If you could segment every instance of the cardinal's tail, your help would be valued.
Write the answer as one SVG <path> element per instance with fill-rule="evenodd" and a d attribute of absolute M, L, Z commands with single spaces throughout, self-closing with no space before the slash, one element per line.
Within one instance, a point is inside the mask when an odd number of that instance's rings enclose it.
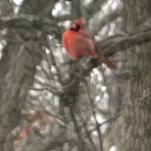
<path fill-rule="evenodd" d="M 108 67 L 112 69 L 116 69 L 117 66 L 111 61 L 106 57 L 105 56 L 101 56 L 99 59 L 100 62 L 105 63 Z"/>

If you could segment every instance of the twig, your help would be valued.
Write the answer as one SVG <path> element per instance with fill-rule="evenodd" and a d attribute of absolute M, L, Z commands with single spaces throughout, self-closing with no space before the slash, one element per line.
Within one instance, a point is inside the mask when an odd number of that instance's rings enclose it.
<path fill-rule="evenodd" d="M 93 115 L 95 120 L 96 125 L 96 129 L 98 133 L 99 141 L 100 147 L 100 151 L 103 151 L 103 146 L 102 139 L 102 135 L 100 131 L 100 127 L 98 122 L 97 119 L 95 110 L 93 106 L 93 102 L 94 102 L 91 97 L 90 94 L 91 94 L 89 90 L 89 88 L 90 87 L 86 86 L 88 95 L 89 95 L 89 100 L 93 111 Z"/>
<path fill-rule="evenodd" d="M 79 146 L 79 150 L 82 151 L 84 150 L 83 142 L 81 136 L 80 130 L 77 123 L 74 112 L 73 107 L 72 105 L 69 109 L 70 109 L 70 115 L 72 120 L 74 124 L 75 130 L 78 138 Z"/>
<path fill-rule="evenodd" d="M 83 126 L 86 132 L 86 136 L 89 140 L 93 148 L 93 151 L 96 151 L 96 149 L 95 145 L 91 136 L 91 134 L 87 127 L 87 120 L 83 120 L 83 119 L 80 113 L 78 113 L 79 116 L 82 122 L 82 128 Z"/>

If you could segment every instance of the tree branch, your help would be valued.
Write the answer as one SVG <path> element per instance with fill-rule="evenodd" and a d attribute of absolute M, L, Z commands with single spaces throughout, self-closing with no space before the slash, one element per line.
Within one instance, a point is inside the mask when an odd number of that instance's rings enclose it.
<path fill-rule="evenodd" d="M 107 23 L 111 22 L 116 19 L 120 16 L 121 16 L 121 9 L 116 9 L 118 10 L 115 10 L 111 13 L 105 16 L 104 16 L 102 20 L 101 19 L 99 24 L 97 24 L 96 28 L 93 28 L 92 31 L 93 35 L 96 35 L 100 29 L 103 29 L 101 28 L 107 24 Z"/>
<path fill-rule="evenodd" d="M 79 144 L 79 150 L 82 151 L 83 151 L 84 147 L 83 144 L 83 142 L 81 134 L 77 121 L 75 117 L 75 112 L 73 108 L 73 107 L 68 108 L 70 109 L 70 115 L 74 125 L 75 131 L 77 135 Z"/>
<path fill-rule="evenodd" d="M 81 0 L 72 0 L 71 5 L 71 13 L 67 15 L 56 16 L 54 19 L 58 21 L 60 21 L 73 20 L 82 16 L 81 12 L 80 1 Z"/>
<path fill-rule="evenodd" d="M 101 6 L 107 1 L 105 0 L 97 0 L 93 1 L 93 2 L 89 4 L 87 8 L 85 8 L 85 11 L 86 19 L 90 19 L 91 17 L 95 15 L 95 13 L 99 11 Z"/>
<path fill-rule="evenodd" d="M 119 51 L 123 51 L 128 48 L 129 48 L 138 44 L 141 44 L 145 42 L 151 41 L 151 30 L 149 31 L 133 34 L 129 34 L 117 35 L 109 38 L 100 42 L 101 48 L 106 56 L 110 56 Z"/>
<path fill-rule="evenodd" d="M 110 56 L 114 54 L 114 53 L 119 51 L 123 51 L 128 48 L 129 48 L 138 44 L 142 44 L 142 43 L 151 41 L 151 25 L 150 27 L 151 21 L 151 17 L 145 21 L 135 27 L 135 29 L 134 29 L 128 33 L 117 35 L 110 37 L 102 41 L 100 41 L 100 44 L 101 48 L 106 56 Z"/>
<path fill-rule="evenodd" d="M 102 49 L 104 54 L 107 56 L 113 55 L 115 52 L 119 51 L 124 50 L 135 45 L 150 41 L 151 41 L 151 29 L 149 25 L 151 24 L 151 18 L 149 18 L 149 19 L 137 26 L 134 31 L 132 31 L 129 33 L 117 35 L 110 37 L 100 42 L 101 48 Z M 33 15 L 27 15 L 21 14 L 23 15 L 16 16 L 12 16 L 0 17 L 0 29 L 9 28 L 13 28 L 17 30 L 22 29 L 29 29 L 32 33 L 33 28 L 41 31 L 44 32 L 51 34 L 53 33 L 58 34 L 59 40 L 60 38 L 61 31 L 62 30 L 58 31 L 59 27 L 57 26 L 55 21 L 45 17 L 41 17 Z"/>
<path fill-rule="evenodd" d="M 27 29 L 32 31 L 34 29 L 32 28 L 37 29 L 38 29 L 43 31 L 49 33 L 57 32 L 59 29 L 58 25 L 57 27 L 57 22 L 53 21 L 55 20 L 50 20 L 50 19 L 46 17 L 42 17 L 34 15 L 32 15 L 22 14 L 17 16 L 15 15 L 3 17 L 0 17 L 0 29 L 9 28 L 13 28 L 14 30 L 14 28 L 18 30 L 20 29 L 24 29 L 28 30 Z"/>

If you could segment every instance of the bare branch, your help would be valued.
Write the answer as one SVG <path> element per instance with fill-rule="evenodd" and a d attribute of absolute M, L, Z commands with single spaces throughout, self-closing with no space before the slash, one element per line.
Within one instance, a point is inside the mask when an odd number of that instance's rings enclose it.
<path fill-rule="evenodd" d="M 13 10 L 13 6 L 11 2 L 8 0 L 0 0 L 0 5 L 1 3 L 0 7 L 1 11 L 1 15 L 6 16 L 12 14 Z"/>
<path fill-rule="evenodd" d="M 136 33 L 141 31 L 141 32 L 150 30 L 151 28 L 150 24 L 151 26 L 151 17 L 149 18 L 143 22 L 141 23 L 137 26 L 135 28 L 132 32 L 132 33 Z"/>
<path fill-rule="evenodd" d="M 107 1 L 105 0 L 96 0 L 91 3 L 89 5 L 86 9 L 85 16 L 86 14 L 86 19 L 90 19 L 96 12 L 100 10 L 101 5 L 102 5 Z"/>
<path fill-rule="evenodd" d="M 80 7 L 81 9 L 80 4 L 80 0 L 72 0 L 72 9 L 71 14 L 76 17 L 76 18 L 81 17 L 81 11 Z"/>
<path fill-rule="evenodd" d="M 69 15 L 57 16 L 53 19 L 56 19 L 58 21 L 73 20 L 82 16 L 81 12 L 80 1 L 81 0 L 72 0 L 71 7 L 71 13 Z"/>
<path fill-rule="evenodd" d="M 116 114 L 113 116 L 101 123 L 98 123 L 98 125 L 97 124 L 95 128 L 91 129 L 90 133 L 96 130 L 97 129 L 97 125 L 99 128 L 101 127 L 105 124 L 107 123 L 111 123 L 111 122 L 116 120 L 119 116 L 121 114 Z"/>
<path fill-rule="evenodd" d="M 26 12 L 42 16 L 45 16 L 50 17 L 50 13 L 54 7 L 55 3 L 59 0 L 50 0 L 52 1 L 48 0 L 40 0 L 34 1 L 28 0 L 24 0 L 22 6 L 20 10 L 21 13 L 25 13 Z"/>
<path fill-rule="evenodd" d="M 56 21 L 60 21 L 73 20 L 77 18 L 79 18 L 75 15 L 70 14 L 68 15 L 58 16 L 54 18 Z"/>
<path fill-rule="evenodd" d="M 79 145 L 79 150 L 82 151 L 83 151 L 84 148 L 83 143 L 81 136 L 81 133 L 76 119 L 75 116 L 74 108 L 72 107 L 70 107 L 70 115 L 73 122 L 74 123 L 75 131 L 77 134 Z"/>
<path fill-rule="evenodd" d="M 87 126 L 88 122 L 87 124 L 87 120 L 83 120 L 83 119 L 80 113 L 78 113 L 79 116 L 83 124 L 82 123 L 82 128 L 83 126 L 86 132 L 86 138 L 87 136 L 93 148 L 93 151 L 96 151 L 96 148 L 94 142 L 92 138 L 91 133 L 88 129 Z"/>
<path fill-rule="evenodd" d="M 106 16 L 105 15 L 101 21 L 100 19 L 100 23 L 95 27 L 97 28 L 93 28 L 93 32 L 92 30 L 93 35 L 96 35 L 100 29 L 108 23 L 111 22 L 121 16 L 121 9 L 116 9 L 118 10 L 115 10 L 111 13 Z"/>
<path fill-rule="evenodd" d="M 57 32 L 58 29 L 59 31 L 58 25 L 57 27 L 57 22 L 53 21 L 55 20 L 50 20 L 50 19 L 46 17 L 42 17 L 34 15 L 20 14 L 19 16 L 13 15 L 12 16 L 0 17 L 0 29 L 7 28 L 14 28 L 18 30 L 19 29 L 26 29 L 26 30 L 28 29 L 32 31 L 34 29 L 32 28 L 37 29 L 38 29 L 48 33 L 49 33 L 53 34 L 51 33 Z"/>
<path fill-rule="evenodd" d="M 123 51 L 128 48 L 129 48 L 138 44 L 142 44 L 142 43 L 151 41 L 151 26 L 150 28 L 151 21 L 151 17 L 145 21 L 137 26 L 136 26 L 134 30 L 128 33 L 117 35 L 110 37 L 100 42 L 101 47 L 103 51 L 106 56 L 110 56 L 114 54 L 115 52 L 119 51 Z"/>
<path fill-rule="evenodd" d="M 100 131 L 99 121 L 98 123 L 96 112 L 94 107 L 94 103 L 93 98 L 92 100 L 90 93 L 91 95 L 90 90 L 87 84 L 86 83 L 86 87 L 89 98 L 89 101 L 91 105 L 92 110 L 92 114 L 94 118 L 96 126 L 96 128 L 98 135 L 99 143 L 100 147 L 100 151 L 103 151 L 103 144 L 102 139 L 102 135 Z"/>
<path fill-rule="evenodd" d="M 129 34 L 117 35 L 109 38 L 100 42 L 101 47 L 103 51 L 106 56 L 110 56 L 117 52 L 118 51 L 123 51 L 128 48 L 129 48 L 138 44 L 141 44 L 145 42 L 151 41 L 151 30 L 149 31 L 133 34 Z"/>

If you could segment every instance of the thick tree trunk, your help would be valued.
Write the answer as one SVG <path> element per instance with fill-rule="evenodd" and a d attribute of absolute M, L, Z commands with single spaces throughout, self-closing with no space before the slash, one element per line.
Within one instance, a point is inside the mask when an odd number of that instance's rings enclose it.
<path fill-rule="evenodd" d="M 151 99 L 150 95 L 151 89 L 151 69 L 150 71 L 151 63 L 150 64 L 151 56 L 151 52 L 149 51 L 151 48 L 151 43 L 147 43 L 140 46 L 137 46 L 134 48 L 129 49 L 127 53 L 125 54 L 128 59 L 127 64 L 131 71 L 130 78 L 127 82 L 125 88 L 126 86 L 123 102 L 121 113 L 120 117 L 116 123 L 116 135 L 118 135 L 120 130 L 120 136 L 115 136 L 120 138 L 117 142 L 119 150 L 122 151 L 128 151 L 132 150 L 143 151 L 150 151 L 151 147 L 151 136 L 149 133 L 151 129 Z"/>
<path fill-rule="evenodd" d="M 0 121 L 1 121 L 0 125 L 1 143 L 0 150 L 4 150 L 9 146 L 3 146 L 8 140 L 9 139 L 8 135 L 13 128 L 18 124 L 20 117 L 20 110 L 22 106 L 23 108 L 22 104 L 25 103 L 26 96 L 27 92 L 31 86 L 35 72 L 36 66 L 39 62 L 41 59 L 41 47 L 38 43 L 34 42 L 33 41 L 31 46 L 29 43 L 30 47 L 31 48 L 27 48 L 22 45 L 9 43 L 8 44 L 5 48 L 3 57 L 0 63 L 0 82 L 1 86 L 0 91 Z"/>
<path fill-rule="evenodd" d="M 126 82 L 124 90 L 124 96 L 122 104 L 121 113 L 120 117 L 118 119 L 114 124 L 114 134 L 115 142 L 117 145 L 119 151 L 151 151 L 151 137 L 150 133 L 151 129 L 151 76 L 151 41 L 131 48 L 126 51 L 123 56 L 125 61 L 124 64 L 125 68 L 121 70 L 127 70 L 129 74 L 129 78 Z M 151 9 L 149 8 L 151 5 L 151 0 L 136 0 L 130 1 L 124 0 L 124 29 L 129 32 L 129 31 L 133 31 L 136 25 L 137 25 L 146 19 L 151 16 Z"/>
<path fill-rule="evenodd" d="M 20 119 L 20 110 L 25 102 L 27 93 L 32 84 L 34 75 L 36 70 L 36 66 L 40 61 L 42 57 L 42 45 L 38 42 L 34 41 L 28 37 L 26 42 L 20 43 L 17 42 L 17 37 L 22 38 L 22 35 L 26 37 L 26 35 L 38 35 L 36 29 L 30 32 L 23 29 L 19 34 L 17 30 L 9 31 L 8 36 L 8 41 L 3 51 L 3 55 L 0 61 L 0 122 L 0 151 L 13 151 L 11 132 L 17 125 Z M 35 0 L 29 6 L 29 1 L 25 1 L 24 6 L 23 4 L 22 12 L 26 13 L 30 13 L 29 8 L 32 8 L 32 14 L 37 14 L 39 11 L 41 16 L 49 15 L 52 9 L 56 1 L 56 0 L 51 1 L 47 4 L 48 0 Z M 8 10 L 8 6 L 10 6 L 10 1 L 1 0 L 2 5 L 1 6 L 3 16 L 7 16 L 11 14 L 11 11 Z M 42 40 L 38 36 L 37 39 Z M 10 10 L 13 8 L 9 7 Z M 45 10 L 47 6 L 47 11 Z M 46 35 L 42 35 L 43 37 Z"/>

